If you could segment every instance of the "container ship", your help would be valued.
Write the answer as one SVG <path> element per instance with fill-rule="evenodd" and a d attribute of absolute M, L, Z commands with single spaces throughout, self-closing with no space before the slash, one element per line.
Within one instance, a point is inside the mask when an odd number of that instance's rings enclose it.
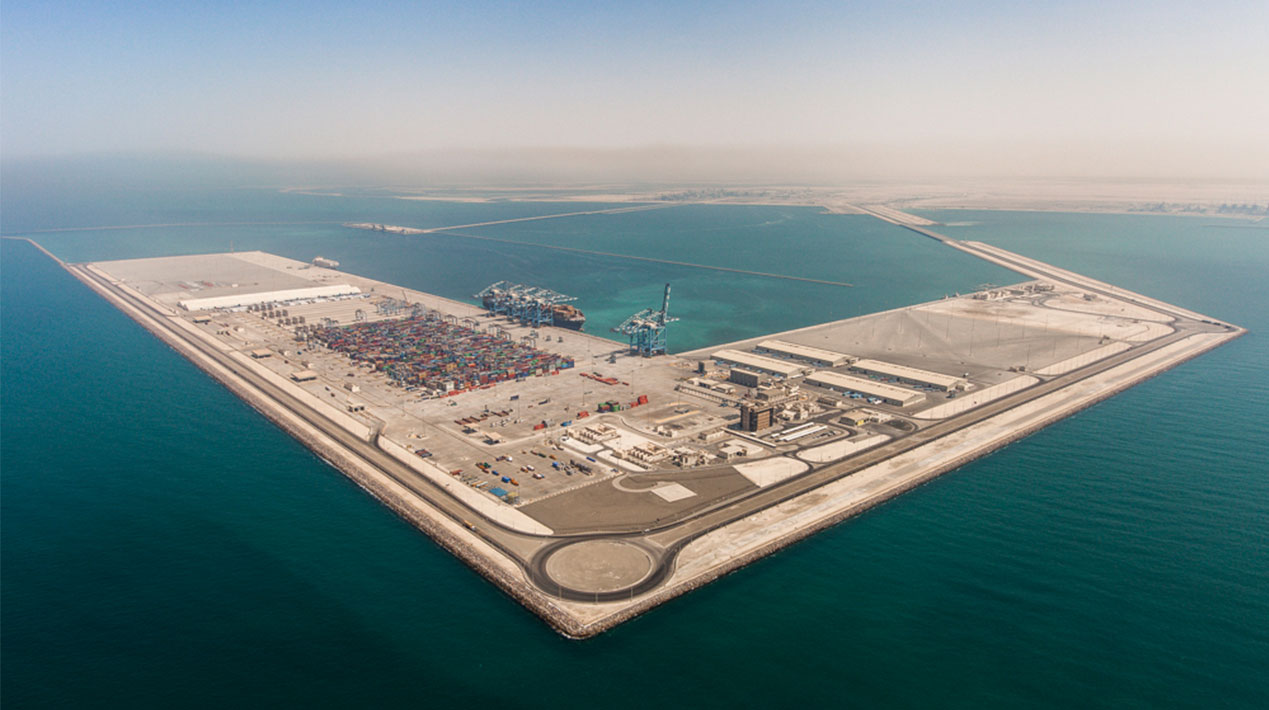
<path fill-rule="evenodd" d="M 554 304 L 549 307 L 552 314 L 552 321 L 555 326 L 582 331 L 586 318 L 581 310 L 569 304 Z M 494 310 L 502 293 L 488 293 L 481 295 L 482 305 L 490 311 Z"/>
<path fill-rule="evenodd" d="M 582 311 L 571 305 L 563 304 L 552 305 L 553 321 L 556 326 L 582 331 L 586 318 Z"/>

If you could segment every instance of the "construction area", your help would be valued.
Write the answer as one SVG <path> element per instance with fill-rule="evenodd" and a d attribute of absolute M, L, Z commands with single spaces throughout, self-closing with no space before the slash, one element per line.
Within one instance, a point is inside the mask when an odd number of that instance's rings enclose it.
<path fill-rule="evenodd" d="M 433 515 L 489 549 L 466 560 L 519 571 L 508 589 L 548 617 L 570 603 L 561 626 L 615 617 L 671 579 L 675 585 L 743 558 L 675 540 L 713 539 L 742 531 L 756 545 L 804 524 L 741 526 L 770 507 L 791 521 L 811 510 L 798 495 L 830 484 L 847 490 L 816 521 L 942 470 L 939 462 L 995 446 L 1025 428 L 1019 421 L 969 434 L 1037 401 L 1058 412 L 1111 390 L 1080 385 L 1116 373 L 1127 382 L 1186 353 L 1204 350 L 1240 331 L 1179 309 L 998 250 L 986 255 L 1032 278 L 1014 286 L 984 285 L 975 293 L 675 355 L 667 354 L 672 324 L 669 283 L 660 302 L 611 327 L 624 343 L 580 332 L 585 318 L 569 297 L 545 287 L 497 282 L 465 303 L 338 271 L 336 262 L 318 257 L 311 264 L 260 252 L 140 259 L 71 266 L 70 270 L 195 360 L 226 383 L 255 383 L 266 413 L 286 403 L 274 421 L 296 416 L 367 461 L 399 492 L 379 497 L 408 516 Z M 900 463 L 922 451 L 912 468 Z M 1037 409 L 1035 422 L 1052 419 Z"/>

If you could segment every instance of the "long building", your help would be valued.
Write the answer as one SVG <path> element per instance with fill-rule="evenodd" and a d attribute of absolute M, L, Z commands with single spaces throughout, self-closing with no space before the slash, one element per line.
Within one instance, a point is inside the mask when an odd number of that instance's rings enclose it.
<path fill-rule="evenodd" d="M 731 365 L 737 365 L 749 370 L 780 377 L 795 377 L 804 374 L 808 368 L 804 365 L 793 363 L 787 361 L 732 349 L 723 349 L 712 354 L 712 359 Z"/>
<path fill-rule="evenodd" d="M 845 364 L 851 360 L 850 356 L 839 352 L 778 340 L 764 340 L 755 347 L 756 352 L 767 352 L 808 362 L 819 367 L 834 368 Z"/>
<path fill-rule="evenodd" d="M 851 365 L 850 371 L 870 375 L 876 375 L 895 378 L 906 383 L 928 385 L 940 390 L 946 391 L 959 388 L 963 389 L 967 381 L 961 377 L 951 376 L 887 362 L 869 359 L 861 359 Z"/>
<path fill-rule="evenodd" d="M 188 311 L 194 311 L 218 308 L 229 308 L 252 305 L 263 303 L 282 302 L 313 298 L 330 297 L 359 294 L 362 289 L 346 284 L 340 284 L 253 293 L 239 293 L 195 299 L 180 300 L 177 305 Z"/>
<path fill-rule="evenodd" d="M 807 383 L 838 391 L 848 391 L 878 398 L 885 403 L 903 407 L 919 402 L 923 399 L 923 395 L 914 391 L 864 378 L 828 371 L 817 371 L 805 379 Z"/>

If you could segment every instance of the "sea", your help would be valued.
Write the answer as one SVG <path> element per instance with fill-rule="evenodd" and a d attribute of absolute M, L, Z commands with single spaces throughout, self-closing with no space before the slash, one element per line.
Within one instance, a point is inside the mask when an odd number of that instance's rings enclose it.
<path fill-rule="evenodd" d="M 892 707 L 915 708 L 1264 708 L 1269 699 L 1269 223 L 1198 217 L 949 210 L 921 212 L 950 237 L 988 242 L 1246 327 L 1250 334 L 588 641 L 566 640 L 23 241 L 0 241 L 0 689 L 6 708 L 405 708 Z M 665 283 L 672 284 L 670 348 L 683 351 L 1024 280 L 1018 275 L 870 217 L 782 206 L 668 205 L 641 211 L 464 227 L 455 234 L 395 235 L 342 228 L 347 220 L 436 228 L 619 206 L 592 203 L 419 201 L 369 194 L 307 194 L 267 188 L 180 187 L 68 190 L 45 182 L 0 194 L 0 231 L 34 238 L 65 261 L 81 261 L 256 249 L 305 260 L 324 255 L 351 272 L 463 300 L 497 279 L 531 283 L 576 296 L 590 332 L 618 339 L 607 330 L 638 309 L 659 305 Z M 703 269 L 688 263 L 839 282 L 835 285 Z"/>

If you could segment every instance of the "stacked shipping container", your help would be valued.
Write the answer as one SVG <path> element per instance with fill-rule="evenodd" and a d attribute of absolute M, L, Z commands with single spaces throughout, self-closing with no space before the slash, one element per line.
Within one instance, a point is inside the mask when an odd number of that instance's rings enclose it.
<path fill-rule="evenodd" d="M 347 355 L 355 361 L 370 363 L 402 386 L 414 386 L 446 392 L 460 391 L 508 380 L 550 373 L 573 366 L 573 359 L 476 331 L 464 326 L 424 317 L 358 323 L 346 326 L 315 328 L 308 337 Z"/>

